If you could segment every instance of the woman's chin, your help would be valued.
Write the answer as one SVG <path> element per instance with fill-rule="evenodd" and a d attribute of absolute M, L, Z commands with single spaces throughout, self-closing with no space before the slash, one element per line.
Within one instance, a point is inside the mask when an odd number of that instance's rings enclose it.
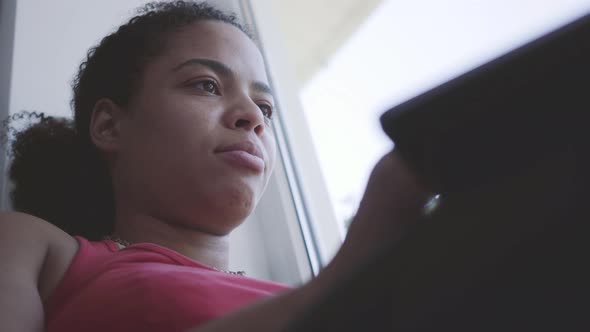
<path fill-rule="evenodd" d="M 221 190 L 215 194 L 215 198 L 226 210 L 236 211 L 237 214 L 246 214 L 245 217 L 252 212 L 259 196 L 253 185 L 243 182 L 236 181 L 224 185 L 220 184 L 218 188 Z"/>
<path fill-rule="evenodd" d="M 184 217 L 199 223 L 201 228 L 215 229 L 215 233 L 228 233 L 240 224 L 252 214 L 260 195 L 253 187 L 252 185 L 244 181 L 231 181 L 227 178 L 216 181 L 211 181 L 212 186 L 203 185 L 202 183 L 195 183 L 189 186 L 185 186 L 183 193 L 179 192 L 169 199 L 170 206 L 175 213 L 181 212 Z M 206 222 L 210 225 L 202 224 Z"/>
<path fill-rule="evenodd" d="M 218 216 L 218 223 L 229 226 L 232 229 L 240 225 L 247 217 L 251 215 L 254 210 L 256 202 L 256 199 L 251 190 L 232 190 L 220 195 L 216 195 L 209 204 L 211 205 L 209 207 L 216 211 L 210 214 Z"/>

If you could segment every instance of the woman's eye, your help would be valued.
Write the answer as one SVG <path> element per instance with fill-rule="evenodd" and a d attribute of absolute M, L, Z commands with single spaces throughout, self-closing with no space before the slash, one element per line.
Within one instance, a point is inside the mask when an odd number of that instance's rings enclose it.
<path fill-rule="evenodd" d="M 272 120 L 273 111 L 272 107 L 270 105 L 264 104 L 260 104 L 259 107 L 264 116 L 270 120 L 271 118 Z"/>
<path fill-rule="evenodd" d="M 202 80 L 204 81 L 199 81 L 193 84 L 193 86 L 200 90 L 204 91 L 211 94 L 218 95 L 220 94 L 219 91 L 217 84 L 213 81 L 211 80 Z"/>

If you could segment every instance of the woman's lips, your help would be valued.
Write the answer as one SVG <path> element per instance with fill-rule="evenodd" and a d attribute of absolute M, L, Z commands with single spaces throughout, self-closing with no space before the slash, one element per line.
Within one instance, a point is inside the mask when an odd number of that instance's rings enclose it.
<path fill-rule="evenodd" d="M 220 155 L 225 161 L 235 166 L 249 169 L 258 173 L 264 172 L 265 167 L 265 163 L 261 149 L 257 145 L 250 141 L 247 140 L 217 148 L 216 153 Z"/>
<path fill-rule="evenodd" d="M 263 172 L 265 167 L 265 163 L 263 159 L 248 152 L 241 150 L 233 150 L 229 151 L 217 152 L 225 161 L 237 167 L 247 168 L 251 170 L 259 173 Z"/>

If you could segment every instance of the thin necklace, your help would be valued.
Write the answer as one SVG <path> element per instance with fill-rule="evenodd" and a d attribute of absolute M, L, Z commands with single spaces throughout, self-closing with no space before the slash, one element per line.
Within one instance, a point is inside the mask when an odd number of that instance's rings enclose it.
<path fill-rule="evenodd" d="M 108 240 L 112 241 L 116 243 L 120 249 L 123 249 L 132 245 L 133 244 L 128 241 L 124 240 L 118 237 L 112 235 L 108 235 L 103 237 L 103 240 Z M 219 272 L 235 275 L 243 276 L 245 275 L 245 271 L 232 271 L 219 269 L 212 266 L 206 265 L 209 267 Z"/>

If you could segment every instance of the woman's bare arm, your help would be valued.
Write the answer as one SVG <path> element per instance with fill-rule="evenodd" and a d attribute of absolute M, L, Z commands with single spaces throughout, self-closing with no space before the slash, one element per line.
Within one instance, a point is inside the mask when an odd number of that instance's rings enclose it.
<path fill-rule="evenodd" d="M 0 330 L 4 332 L 25 332 L 44 331 L 43 293 L 54 285 L 47 282 L 54 278 L 46 270 L 54 270 L 55 266 L 45 267 L 47 258 L 52 256 L 51 249 L 56 242 L 61 246 L 69 245 L 69 251 L 75 252 L 76 248 L 75 240 L 46 222 L 26 214 L 10 212 L 0 212 Z"/>

